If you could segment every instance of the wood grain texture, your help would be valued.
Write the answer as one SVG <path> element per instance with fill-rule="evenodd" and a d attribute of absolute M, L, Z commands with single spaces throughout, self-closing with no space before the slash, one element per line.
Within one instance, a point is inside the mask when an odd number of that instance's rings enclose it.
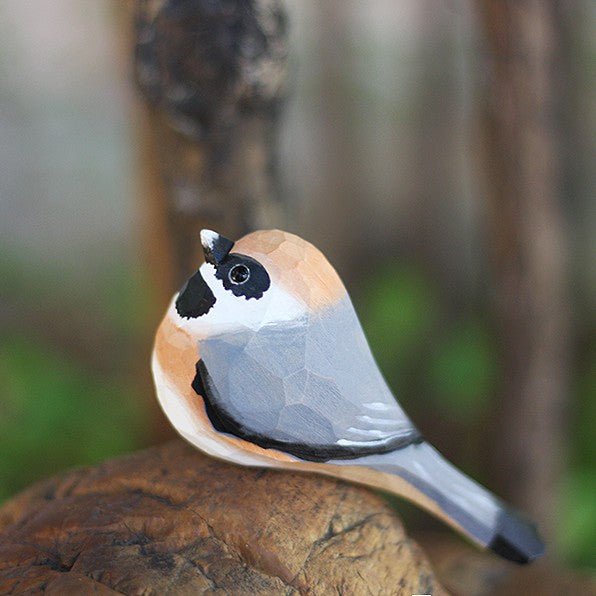
<path fill-rule="evenodd" d="M 0 508 L 0 593 L 22 593 L 45 589 L 46 593 L 161 594 L 171 593 L 232 594 L 444 594 L 420 549 L 405 534 L 399 519 L 382 500 L 367 490 L 317 476 L 239 468 L 207 458 L 179 440 L 87 469 L 77 470 L 34 486 Z"/>

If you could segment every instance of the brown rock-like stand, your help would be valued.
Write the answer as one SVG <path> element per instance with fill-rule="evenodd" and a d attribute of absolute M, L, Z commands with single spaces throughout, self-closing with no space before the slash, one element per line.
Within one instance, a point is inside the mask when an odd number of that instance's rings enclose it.
<path fill-rule="evenodd" d="M 420 549 L 406 535 L 400 521 L 383 500 L 368 490 L 318 476 L 236 467 L 206 457 L 182 442 L 176 441 L 90 468 L 77 470 L 35 485 L 0 508 L 0 594 L 43 590 L 56 594 L 89 593 L 170 594 L 444 594 Z"/>

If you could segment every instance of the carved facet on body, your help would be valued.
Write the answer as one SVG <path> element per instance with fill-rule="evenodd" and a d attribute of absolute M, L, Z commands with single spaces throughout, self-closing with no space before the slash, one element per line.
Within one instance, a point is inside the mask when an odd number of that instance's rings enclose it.
<path fill-rule="evenodd" d="M 276 230 L 255 232 L 234 243 L 214 233 L 202 231 L 206 261 L 173 302 L 157 334 L 153 365 L 158 397 L 166 414 L 183 437 L 205 452 L 239 464 L 308 470 L 351 480 L 398 494 L 416 502 L 479 544 L 517 562 L 527 562 L 542 554 L 543 546 L 532 526 L 506 507 L 496 497 L 457 470 L 423 439 L 391 393 L 373 358 L 352 303 L 337 273 L 317 249 L 295 235 Z M 195 316 L 185 316 L 178 306 L 204 302 L 210 291 L 215 303 L 206 311 Z"/>
<path fill-rule="evenodd" d="M 240 435 L 264 447 L 277 447 L 304 459 L 323 461 L 335 458 L 352 458 L 367 454 L 387 452 L 420 440 L 420 435 L 396 402 L 374 362 L 349 298 L 345 296 L 336 306 L 324 308 L 293 321 L 263 327 L 256 331 L 248 329 L 208 338 L 201 343 L 201 357 L 204 366 L 199 369 L 210 406 L 218 413 L 232 419 Z M 331 339 L 340 349 L 332 351 L 326 349 Z M 353 373 L 358 370 L 364 371 L 360 376 Z"/>

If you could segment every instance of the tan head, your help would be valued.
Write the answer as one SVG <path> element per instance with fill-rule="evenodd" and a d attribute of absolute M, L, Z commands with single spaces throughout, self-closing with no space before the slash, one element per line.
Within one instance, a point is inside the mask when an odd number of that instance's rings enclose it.
<path fill-rule="evenodd" d="M 318 309 L 336 303 L 345 292 L 343 284 L 336 271 L 321 252 L 310 243 L 295 235 L 278 230 L 267 230 L 254 232 L 245 236 L 234 244 L 233 251 L 245 254 L 258 260 L 265 266 L 275 282 L 311 309 Z"/>
<path fill-rule="evenodd" d="M 184 286 L 172 304 L 169 313 L 173 322 L 196 338 L 232 332 L 237 329 L 250 328 L 255 330 L 263 326 L 298 320 L 308 316 L 309 312 L 334 306 L 347 292 L 335 270 L 320 251 L 298 236 L 278 230 L 258 231 L 247 235 L 234 243 L 214 232 L 203 230 L 201 236 L 206 261 Z"/>

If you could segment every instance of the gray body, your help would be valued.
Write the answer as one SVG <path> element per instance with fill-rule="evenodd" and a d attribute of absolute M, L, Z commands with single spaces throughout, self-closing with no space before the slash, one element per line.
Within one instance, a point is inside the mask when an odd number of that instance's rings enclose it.
<path fill-rule="evenodd" d="M 336 306 L 311 313 L 300 319 L 261 327 L 255 331 L 248 329 L 211 337 L 201 343 L 201 357 L 209 377 L 207 384 L 211 405 L 219 412 L 232 419 L 250 437 L 263 437 L 269 446 L 277 444 L 308 446 L 311 452 L 319 451 L 321 458 L 314 456 L 307 459 L 325 459 L 325 453 L 348 457 L 385 452 L 419 439 L 418 432 L 398 404 L 377 367 L 350 299 L 346 295 Z"/>

